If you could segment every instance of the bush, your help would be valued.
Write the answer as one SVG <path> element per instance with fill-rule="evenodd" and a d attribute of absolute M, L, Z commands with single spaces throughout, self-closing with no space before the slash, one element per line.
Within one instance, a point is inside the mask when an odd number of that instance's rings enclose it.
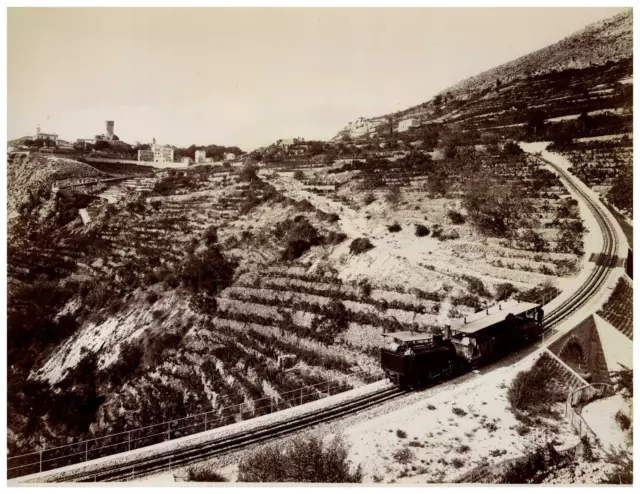
<path fill-rule="evenodd" d="M 462 417 L 467 415 L 467 412 L 462 409 L 457 407 L 453 407 L 452 410 L 453 413 L 458 416 Z"/>
<path fill-rule="evenodd" d="M 296 170 L 293 175 L 293 178 L 299 181 L 301 181 L 305 179 L 306 178 L 304 172 L 301 170 Z"/>
<path fill-rule="evenodd" d="M 225 288 L 231 283 L 236 265 L 226 259 L 220 251 L 214 247 L 206 250 L 195 255 L 189 255 L 182 263 L 179 267 L 179 278 L 183 285 L 193 293 L 198 293 L 202 291 L 216 294 L 218 290 Z"/>
<path fill-rule="evenodd" d="M 309 437 L 297 437 L 286 444 L 284 450 L 275 444 L 262 447 L 258 451 L 243 459 L 239 464 L 238 477 L 238 482 L 294 482 L 317 483 L 357 483 L 362 481 L 362 473 L 360 465 L 352 472 L 350 463 L 348 459 L 348 449 L 340 438 L 336 438 L 327 446 L 323 445 L 322 440 L 315 436 Z"/>
<path fill-rule="evenodd" d="M 518 293 L 518 289 L 510 283 L 503 283 L 496 286 L 496 293 L 495 297 L 497 301 L 507 300 L 512 295 Z"/>
<path fill-rule="evenodd" d="M 407 434 L 404 430 L 398 429 L 396 431 L 396 436 L 401 439 L 407 438 Z"/>
<path fill-rule="evenodd" d="M 449 210 L 447 214 L 449 219 L 453 224 L 457 225 L 464 224 L 465 222 L 465 217 L 460 212 L 453 210 Z"/>
<path fill-rule="evenodd" d="M 631 423 L 631 419 L 621 410 L 619 410 L 615 415 L 615 419 L 616 421 L 620 426 L 623 431 L 626 431 L 630 429 Z"/>
<path fill-rule="evenodd" d="M 427 236 L 431 233 L 430 232 L 429 228 L 422 224 L 416 224 L 415 227 L 415 235 L 418 237 L 423 237 Z"/>
<path fill-rule="evenodd" d="M 402 197 L 401 189 L 397 186 L 392 186 L 387 192 L 385 196 L 385 198 L 389 204 L 393 205 L 391 206 L 396 206 L 400 201 Z"/>
<path fill-rule="evenodd" d="M 350 245 L 350 253 L 356 255 L 366 252 L 374 248 L 374 246 L 369 239 L 365 238 L 357 238 L 352 241 Z"/>
<path fill-rule="evenodd" d="M 217 234 L 217 229 L 215 226 L 211 225 L 212 226 L 207 227 L 203 234 L 205 245 L 210 246 L 214 245 L 218 241 Z"/>
<path fill-rule="evenodd" d="M 409 463 L 415 459 L 415 455 L 408 447 L 404 447 L 392 453 L 394 460 L 401 464 L 405 464 Z"/>
<path fill-rule="evenodd" d="M 402 230 L 402 228 L 398 222 L 397 221 L 390 225 L 388 227 L 388 231 L 392 233 L 398 232 Z"/>
<path fill-rule="evenodd" d="M 286 243 L 285 250 L 282 255 L 282 259 L 286 261 L 292 261 L 298 258 L 313 246 L 320 244 L 321 238 L 317 230 L 309 221 L 305 216 L 299 215 L 292 220 L 288 219 L 277 224 L 275 230 L 275 236 L 279 238 L 284 238 Z"/>
<path fill-rule="evenodd" d="M 464 466 L 465 462 L 462 458 L 457 457 L 452 460 L 452 464 L 456 469 L 460 468 Z"/>
<path fill-rule="evenodd" d="M 376 200 L 376 196 L 371 192 L 368 192 L 363 199 L 363 203 L 365 206 L 370 204 L 374 202 Z"/>
<path fill-rule="evenodd" d="M 432 234 L 433 238 L 440 238 L 442 235 L 443 231 L 442 226 L 438 224 L 434 224 L 432 228 L 433 228 L 433 232 Z"/>
<path fill-rule="evenodd" d="M 509 387 L 507 396 L 513 410 L 528 411 L 539 413 L 550 413 L 550 408 L 553 404 L 566 398 L 563 393 L 556 390 L 554 381 L 550 377 L 548 372 L 543 366 L 536 363 L 530 370 L 519 372 L 514 379 Z"/>
<path fill-rule="evenodd" d="M 207 465 L 202 466 L 194 466 L 187 469 L 186 474 L 186 480 L 194 482 L 228 482 L 228 480 L 214 469 Z"/>

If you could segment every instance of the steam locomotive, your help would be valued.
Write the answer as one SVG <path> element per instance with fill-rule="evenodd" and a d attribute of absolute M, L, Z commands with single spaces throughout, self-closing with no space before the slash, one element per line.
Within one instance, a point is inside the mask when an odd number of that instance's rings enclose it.
<path fill-rule="evenodd" d="M 540 337 L 543 331 L 543 322 L 544 314 L 540 305 L 526 302 L 512 302 L 484 310 L 469 317 L 463 325 L 453 330 L 448 326 L 442 335 L 406 331 L 384 334 L 390 341 L 386 347 L 380 349 L 381 366 L 387 378 L 402 388 L 415 388 L 471 370 L 500 355 L 510 351 Z"/>

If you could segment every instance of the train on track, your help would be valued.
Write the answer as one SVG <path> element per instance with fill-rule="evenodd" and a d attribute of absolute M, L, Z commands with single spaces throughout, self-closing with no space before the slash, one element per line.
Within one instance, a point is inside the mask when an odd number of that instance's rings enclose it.
<path fill-rule="evenodd" d="M 424 386 L 439 380 L 466 372 L 540 337 L 543 331 L 543 322 L 544 314 L 540 304 L 524 302 L 513 302 L 486 309 L 465 319 L 465 323 L 454 329 L 447 327 L 441 335 L 408 331 L 384 334 L 388 339 L 388 345 L 380 350 L 380 362 L 387 378 L 402 388 L 414 388 Z"/>

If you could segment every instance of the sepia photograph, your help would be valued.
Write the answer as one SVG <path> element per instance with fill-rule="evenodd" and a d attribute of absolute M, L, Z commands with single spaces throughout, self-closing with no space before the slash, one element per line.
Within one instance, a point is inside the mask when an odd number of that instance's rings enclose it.
<path fill-rule="evenodd" d="M 505 7 L 366 6 L 352 7 L 90 6 L 76 2 L 67 6 L 5 6 L 6 32 L 6 253 L 3 285 L 6 296 L 5 402 L 7 487 L 256 487 L 274 485 L 477 487 L 483 485 L 630 486 L 633 481 L 633 7 Z"/>

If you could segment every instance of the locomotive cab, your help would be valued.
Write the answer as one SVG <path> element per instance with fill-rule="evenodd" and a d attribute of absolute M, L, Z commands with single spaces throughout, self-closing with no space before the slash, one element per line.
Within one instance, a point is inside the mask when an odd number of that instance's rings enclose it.
<path fill-rule="evenodd" d="M 452 346 L 430 333 L 409 332 L 388 333 L 383 335 L 389 340 L 381 350 L 381 365 L 388 379 L 403 388 L 412 388 L 429 382 L 440 376 L 452 371 L 455 357 L 455 351 Z"/>

